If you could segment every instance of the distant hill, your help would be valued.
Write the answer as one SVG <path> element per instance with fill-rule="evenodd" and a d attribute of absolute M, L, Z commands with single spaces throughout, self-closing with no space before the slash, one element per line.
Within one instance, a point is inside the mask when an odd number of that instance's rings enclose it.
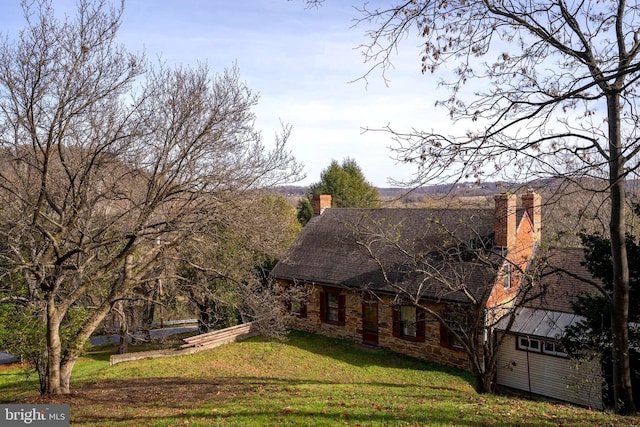
<path fill-rule="evenodd" d="M 488 196 L 494 195 L 506 191 L 521 191 L 526 188 L 531 188 L 540 191 L 558 191 L 566 186 L 566 182 L 560 178 L 537 179 L 524 184 L 512 183 L 503 181 L 491 182 L 487 182 L 480 184 L 469 182 L 450 184 L 439 184 L 414 188 L 392 187 L 378 187 L 379 194 L 383 200 L 400 200 L 406 197 L 415 198 L 419 198 L 422 196 L 442 196 L 465 197 Z M 303 197 L 309 187 L 303 186 L 281 186 L 276 188 L 276 192 L 281 195 L 289 198 L 296 197 Z M 627 180 L 627 185 L 628 191 L 636 193 L 639 188 L 640 180 Z"/>
<path fill-rule="evenodd" d="M 515 188 L 515 185 L 503 182 L 492 182 L 483 184 L 469 183 L 443 184 L 413 188 L 389 187 L 378 187 L 378 192 L 383 200 L 394 199 L 401 199 L 406 196 L 416 197 L 417 196 L 442 196 L 446 195 L 457 196 L 478 196 L 495 194 L 510 189 Z M 286 197 L 303 197 L 309 187 L 303 186 L 281 186 L 276 188 L 277 193 Z"/>
<path fill-rule="evenodd" d="M 543 239 L 556 246 L 576 246 L 580 244 L 578 236 L 581 232 L 608 234 L 608 221 L 609 215 L 607 181 L 586 178 L 573 182 L 566 180 L 549 178 L 532 181 L 524 184 L 501 182 L 443 184 L 414 188 L 378 188 L 384 207 L 458 207 L 462 206 L 493 207 L 493 195 L 508 191 L 520 193 L 528 189 L 534 189 L 542 195 L 543 205 Z M 308 188 L 304 186 L 283 186 L 276 189 L 277 193 L 285 197 L 295 207 Z M 632 202 L 640 202 L 640 180 L 627 180 L 628 199 Z M 593 192 L 585 189 L 598 189 Z"/>

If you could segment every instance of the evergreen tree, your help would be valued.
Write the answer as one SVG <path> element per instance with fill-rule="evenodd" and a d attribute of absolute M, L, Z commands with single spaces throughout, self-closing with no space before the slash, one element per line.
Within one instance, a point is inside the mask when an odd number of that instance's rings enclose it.
<path fill-rule="evenodd" d="M 613 291 L 613 267 L 611 257 L 611 240 L 600 234 L 582 234 L 581 241 L 584 246 L 585 258 L 584 264 L 592 276 L 600 280 L 603 285 L 599 292 L 580 295 L 572 305 L 574 312 L 585 318 L 580 322 L 567 328 L 563 340 L 563 344 L 570 355 L 577 357 L 587 357 L 594 356 L 600 358 L 606 381 L 610 382 L 611 376 L 613 340 L 611 318 Z M 640 321 L 640 245 L 632 235 L 626 233 L 626 247 L 630 272 L 629 311 L 629 322 L 630 360 L 632 371 L 639 366 L 637 352 L 632 350 L 640 345 L 640 331 L 633 325 Z M 613 404 L 611 393 L 604 395 L 605 404 Z"/>
<path fill-rule="evenodd" d="M 298 203 L 298 219 L 303 226 L 309 221 L 313 214 L 313 196 L 323 194 L 328 194 L 332 196 L 332 207 L 341 208 L 374 208 L 380 206 L 379 194 L 377 188 L 367 182 L 360 168 L 354 159 L 347 158 L 340 164 L 334 160 L 321 174 L 321 179 L 318 183 L 312 184 L 306 194 Z"/>

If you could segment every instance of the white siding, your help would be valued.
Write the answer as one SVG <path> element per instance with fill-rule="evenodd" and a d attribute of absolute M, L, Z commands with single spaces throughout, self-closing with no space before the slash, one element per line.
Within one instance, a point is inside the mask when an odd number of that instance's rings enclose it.
<path fill-rule="evenodd" d="M 509 334 L 502 344 L 499 350 L 497 377 L 497 384 L 525 391 L 530 391 L 535 394 L 594 408 L 601 408 L 602 397 L 600 369 L 598 361 L 588 362 L 580 362 L 570 359 L 523 351 L 516 349 L 516 340 L 514 335 Z"/>

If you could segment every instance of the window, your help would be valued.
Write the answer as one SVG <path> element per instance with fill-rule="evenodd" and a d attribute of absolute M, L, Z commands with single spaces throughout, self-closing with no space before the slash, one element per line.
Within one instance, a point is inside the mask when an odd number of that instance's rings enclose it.
<path fill-rule="evenodd" d="M 302 307 L 302 302 L 298 299 L 293 299 L 292 297 L 291 304 L 291 313 L 297 315 L 298 315 L 301 313 Z"/>
<path fill-rule="evenodd" d="M 442 323 L 440 325 L 440 346 L 456 349 L 463 349 L 463 342 L 457 337 L 465 337 L 467 326 L 469 322 L 468 319 L 467 314 L 460 312 L 455 312 L 452 311 L 443 313 L 442 317 L 446 324 Z"/>
<path fill-rule="evenodd" d="M 543 353 L 551 355 L 563 357 L 567 357 L 567 353 L 561 343 L 556 341 L 544 341 L 543 346 Z"/>
<path fill-rule="evenodd" d="M 526 351 L 536 352 L 540 352 L 541 344 L 540 340 L 531 338 L 526 336 L 520 336 L 517 341 L 518 349 Z"/>
<path fill-rule="evenodd" d="M 292 296 L 290 300 L 290 313 L 295 316 L 300 317 L 306 317 L 306 305 L 303 300 L 304 299 Z"/>
<path fill-rule="evenodd" d="M 504 267 L 504 289 L 509 289 L 511 286 L 511 264 L 507 263 Z"/>
<path fill-rule="evenodd" d="M 326 293 L 327 298 L 326 307 L 327 305 L 326 315 L 326 321 L 339 322 L 339 314 L 340 308 L 338 295 L 334 293 Z"/>
<path fill-rule="evenodd" d="M 393 315 L 393 333 L 394 337 L 412 341 L 416 341 L 421 342 L 425 341 L 425 320 L 424 311 L 412 305 L 401 305 L 393 308 L 392 317 Z"/>
<path fill-rule="evenodd" d="M 400 335 L 410 337 L 416 337 L 416 307 L 410 306 L 401 306 L 400 313 Z"/>
<path fill-rule="evenodd" d="M 462 349 L 463 347 L 462 341 L 459 340 L 456 334 L 457 332 L 458 336 L 460 336 L 462 331 L 461 329 L 457 328 L 455 332 L 455 334 L 453 331 L 449 331 L 449 347 L 457 349 Z"/>
<path fill-rule="evenodd" d="M 568 357 L 567 353 L 562 345 L 559 341 L 551 340 L 545 340 L 523 336 L 517 336 L 517 349 L 519 350 L 531 352 L 540 353 L 561 357 Z"/>
<path fill-rule="evenodd" d="M 306 294 L 305 289 L 300 287 L 294 286 L 289 286 L 285 291 L 284 299 L 287 309 L 291 315 L 298 317 L 306 318 L 307 316 Z"/>
<path fill-rule="evenodd" d="M 345 296 L 341 294 L 339 290 L 333 289 L 326 289 L 320 293 L 320 315 L 323 322 L 332 324 L 341 325 L 345 325 Z"/>

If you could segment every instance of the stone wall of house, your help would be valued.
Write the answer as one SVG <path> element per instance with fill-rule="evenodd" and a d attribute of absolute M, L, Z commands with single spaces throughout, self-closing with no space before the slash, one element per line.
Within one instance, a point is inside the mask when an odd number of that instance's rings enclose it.
<path fill-rule="evenodd" d="M 382 296 L 382 302 L 378 302 L 378 329 L 379 347 L 417 358 L 468 370 L 470 366 L 465 351 L 440 346 L 440 323 L 427 315 L 425 327 L 425 342 L 410 341 L 393 336 L 393 317 L 391 304 L 394 299 L 390 296 Z M 306 299 L 306 317 L 293 317 L 291 328 L 348 340 L 358 343 L 363 343 L 362 296 L 360 292 L 341 290 L 341 293 L 345 295 L 345 325 L 333 325 L 322 321 L 320 314 L 320 292 L 324 290 L 322 286 L 308 285 Z M 440 311 L 445 307 L 434 303 L 430 306 L 436 311 Z"/>
<path fill-rule="evenodd" d="M 320 293 L 323 287 L 307 285 L 306 302 L 306 317 L 294 318 L 292 328 L 349 340 L 355 342 L 362 342 L 361 298 L 359 294 L 352 292 L 343 292 L 345 296 L 345 325 L 335 325 L 323 322 L 320 315 Z"/>
<path fill-rule="evenodd" d="M 440 333 L 440 322 L 427 314 L 425 318 L 425 342 L 414 342 L 399 338 L 393 336 L 392 323 L 392 297 L 383 297 L 383 302 L 378 304 L 379 336 L 379 346 L 396 352 L 409 355 L 418 358 L 436 362 L 441 364 L 469 370 L 470 367 L 466 353 L 461 350 L 445 347 L 441 345 Z M 444 310 L 444 305 L 434 303 L 424 302 L 423 305 L 429 308 L 436 312 L 440 312 Z"/>

